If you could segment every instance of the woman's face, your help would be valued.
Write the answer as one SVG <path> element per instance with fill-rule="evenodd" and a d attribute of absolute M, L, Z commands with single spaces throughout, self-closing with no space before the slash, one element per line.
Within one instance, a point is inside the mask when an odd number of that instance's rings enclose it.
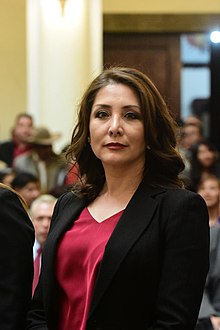
<path fill-rule="evenodd" d="M 130 166 L 143 171 L 145 159 L 145 152 L 146 146 L 144 136 L 144 128 L 142 112 L 141 111 L 139 101 L 132 89 L 125 85 L 113 83 L 115 84 L 110 84 L 100 89 L 95 98 L 91 112 L 89 128 L 90 134 L 91 147 L 94 153 L 102 162 L 104 168 L 108 166 L 112 167 L 119 166 L 126 169 Z"/>
<path fill-rule="evenodd" d="M 210 150 L 209 149 L 207 145 L 202 144 L 198 147 L 198 151 L 197 156 L 198 160 L 203 167 L 208 168 L 212 166 L 215 161 L 216 156 L 214 151 Z"/>
<path fill-rule="evenodd" d="M 220 194 L 220 188 L 219 183 L 217 180 L 210 178 L 211 179 L 206 179 L 200 186 L 198 190 L 198 193 L 202 196 L 206 203 L 208 208 L 213 207 L 217 207 L 219 206 Z"/>

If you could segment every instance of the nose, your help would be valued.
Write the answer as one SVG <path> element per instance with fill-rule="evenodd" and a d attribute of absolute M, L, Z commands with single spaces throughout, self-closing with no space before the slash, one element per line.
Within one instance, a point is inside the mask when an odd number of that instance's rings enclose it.
<path fill-rule="evenodd" d="M 114 136 L 122 135 L 123 133 L 123 129 L 121 119 L 118 115 L 114 115 L 113 117 L 112 115 L 112 118 L 110 122 L 109 131 L 109 135 Z"/>
<path fill-rule="evenodd" d="M 42 222 L 43 227 L 48 229 L 50 225 L 50 219 L 45 218 Z"/>

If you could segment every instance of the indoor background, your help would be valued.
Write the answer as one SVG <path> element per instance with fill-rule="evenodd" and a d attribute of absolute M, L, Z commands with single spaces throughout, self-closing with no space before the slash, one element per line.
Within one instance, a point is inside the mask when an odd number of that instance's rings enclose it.
<path fill-rule="evenodd" d="M 209 38 L 211 31 L 220 29 L 220 0 L 201 1 L 197 0 L 192 1 L 156 0 L 152 2 L 147 0 L 65 0 L 1 0 L 0 21 L 0 89 L 1 93 L 0 102 L 1 119 L 0 124 L 0 141 L 10 138 L 10 132 L 16 113 L 27 112 L 33 115 L 36 125 L 47 125 L 51 131 L 58 131 L 62 133 L 62 137 L 55 148 L 60 149 L 68 143 L 74 123 L 77 106 L 83 91 L 94 76 L 101 71 L 102 67 L 117 64 L 133 65 L 148 73 L 158 86 L 177 119 L 184 118 L 193 111 L 198 112 L 204 121 L 207 134 L 211 136 L 218 147 L 220 147 L 219 135 L 220 115 L 219 84 L 220 80 L 219 45 L 211 43 Z"/>

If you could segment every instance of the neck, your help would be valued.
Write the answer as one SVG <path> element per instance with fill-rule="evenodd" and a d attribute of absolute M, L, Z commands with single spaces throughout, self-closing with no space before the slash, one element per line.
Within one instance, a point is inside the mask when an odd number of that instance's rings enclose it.
<path fill-rule="evenodd" d="M 105 168 L 105 171 L 106 183 L 103 189 L 103 193 L 109 192 L 107 193 L 110 195 L 118 195 L 123 194 L 126 192 L 131 192 L 131 193 L 135 191 L 139 185 L 143 177 L 143 172 L 142 168 L 139 167 L 135 168 L 133 167 L 132 169 L 126 168 L 121 169 L 109 168 Z"/>

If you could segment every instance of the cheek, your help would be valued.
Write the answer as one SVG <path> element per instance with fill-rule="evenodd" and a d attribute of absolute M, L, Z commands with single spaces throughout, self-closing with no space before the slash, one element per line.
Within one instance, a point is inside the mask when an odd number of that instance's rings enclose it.
<path fill-rule="evenodd" d="M 91 122 L 89 126 L 89 132 L 90 140 L 92 140 L 96 139 L 96 137 L 99 133 L 100 126 L 99 128 L 95 123 Z"/>
<path fill-rule="evenodd" d="M 134 138 L 142 147 L 143 145 L 143 149 L 145 149 L 145 138 L 144 131 L 142 127 L 140 127 L 136 132 L 134 135 Z"/>

